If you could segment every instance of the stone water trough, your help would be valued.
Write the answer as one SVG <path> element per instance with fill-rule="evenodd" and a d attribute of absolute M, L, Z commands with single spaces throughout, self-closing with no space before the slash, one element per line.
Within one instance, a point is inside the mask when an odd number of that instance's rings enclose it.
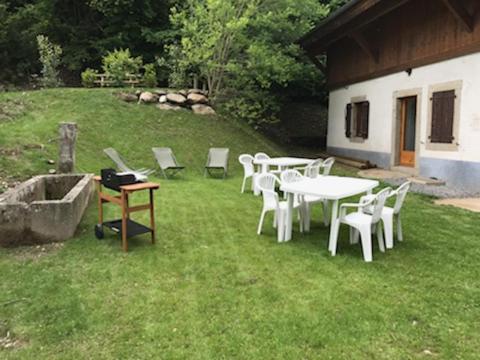
<path fill-rule="evenodd" d="M 66 174 L 64 175 L 45 175 L 37 176 L 0 195 L 0 246 L 13 246 L 39 244 L 63 241 L 73 236 L 78 225 L 93 194 L 93 183 L 91 174 Z"/>

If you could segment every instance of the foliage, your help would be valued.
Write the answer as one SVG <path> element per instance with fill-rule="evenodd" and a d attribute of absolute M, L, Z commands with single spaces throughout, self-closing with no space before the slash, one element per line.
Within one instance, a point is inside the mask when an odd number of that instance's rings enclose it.
<path fill-rule="evenodd" d="M 145 64 L 144 67 L 144 72 L 142 80 L 143 84 L 147 87 L 148 87 L 152 88 L 157 86 L 157 75 L 156 68 L 155 64 Z"/>
<path fill-rule="evenodd" d="M 40 72 L 36 40 L 37 34 L 46 34 L 53 42 L 62 45 L 63 52 L 61 73 L 64 81 L 75 84 L 79 82 L 81 71 L 86 68 L 100 68 L 102 56 L 108 51 L 118 48 L 129 48 L 133 53 L 141 55 L 146 62 L 154 62 L 156 56 L 162 56 L 164 44 L 173 38 L 169 17 L 169 10 L 178 0 L 50 0 L 1 0 L 0 6 L 0 83 L 26 83 L 31 75 Z"/>
<path fill-rule="evenodd" d="M 81 73 L 82 85 L 85 87 L 89 88 L 94 87 L 95 83 L 94 83 L 96 79 L 96 74 L 97 76 L 98 72 L 99 71 L 88 68 L 83 72 Z"/>
<path fill-rule="evenodd" d="M 96 202 L 92 202 L 74 237 L 63 244 L 0 250 L 0 318 L 21 341 L 21 346 L 13 349 L 0 348 L 1 359 L 413 359 L 476 359 L 480 348 L 479 325 L 480 311 L 478 214 L 454 208 L 434 205 L 431 198 L 410 193 L 401 212 L 405 240 L 386 253 L 380 253 L 375 245 L 374 263 L 364 264 L 360 245 L 349 245 L 347 228 L 341 228 L 338 255 L 332 258 L 327 251 L 328 228 L 321 221 L 321 206 L 312 206 L 312 233 L 299 234 L 297 220 L 293 241 L 283 244 L 277 244 L 270 214 L 266 220 L 263 235 L 255 235 L 262 201 L 249 193 L 239 194 L 244 171 L 236 159 L 240 153 L 264 151 L 270 154 L 306 155 L 293 149 L 274 146 L 269 140 L 228 118 L 223 121 L 196 116 L 185 111 L 171 113 L 119 102 L 108 89 L 56 89 L 45 91 L 0 94 L 0 101 L 25 97 L 32 102 L 32 110 L 15 121 L 0 125 L 0 145 L 9 148 L 34 143 L 45 143 L 45 150 L 27 150 L 19 157 L 0 156 L 0 170 L 23 178 L 49 170 L 45 160 L 58 156 L 57 144 L 48 140 L 57 137 L 58 121 L 68 114 L 77 121 L 80 132 L 77 141 L 77 165 L 78 171 L 96 173 L 113 164 L 101 151 L 108 146 L 115 146 L 133 166 L 153 168 L 156 164 L 149 148 L 163 144 L 173 148 L 178 159 L 187 168 L 181 179 L 167 181 L 153 176 L 150 180 L 161 182 L 161 188 L 155 194 L 156 205 L 157 243 L 151 246 L 148 234 L 129 239 L 130 253 L 121 253 L 118 235 L 107 231 L 102 242 L 93 237 L 93 225 L 98 222 Z M 212 146 L 226 146 L 231 149 L 230 176 L 224 181 L 202 178 L 207 150 Z M 105 205 L 105 221 L 119 216 L 117 207 Z M 148 224 L 148 211 L 133 214 L 135 220 Z M 334 174 L 355 176 L 354 172 L 335 165 Z M 148 201 L 148 194 L 135 194 L 135 205 Z"/>
<path fill-rule="evenodd" d="M 311 29 L 320 19 L 328 14 L 329 8 L 315 0 L 307 0 L 300 2 L 293 0 L 244 0 L 240 2 L 232 0 L 221 1 L 209 0 L 187 0 L 185 6 L 173 9 L 171 18 L 180 35 L 180 40 L 169 48 L 172 56 L 178 58 L 172 73 L 178 78 L 182 78 L 179 73 L 187 74 L 195 72 L 207 82 L 208 88 L 214 100 L 217 94 L 222 99 L 227 99 L 226 107 L 231 110 L 238 107 L 234 113 L 248 121 L 259 123 L 269 120 L 274 120 L 279 109 L 279 93 L 300 84 L 300 89 L 310 97 L 321 93 L 322 84 L 319 80 L 322 76 L 306 57 L 295 41 Z M 229 93 L 233 92 L 237 95 L 231 101 L 220 93 Z M 300 93 L 295 89 L 290 89 L 291 93 Z"/>
<path fill-rule="evenodd" d="M 50 88 L 57 87 L 61 85 L 62 83 L 59 76 L 58 68 L 60 64 L 60 58 L 62 54 L 62 50 L 60 46 L 55 44 L 52 44 L 46 36 L 42 35 L 37 36 L 38 49 L 42 66 L 41 75 L 42 73 L 41 83 L 43 87 Z"/>
<path fill-rule="evenodd" d="M 102 66 L 103 70 L 106 74 L 113 82 L 113 86 L 124 86 L 124 82 L 127 78 L 127 75 L 134 75 L 138 74 L 142 66 L 143 62 L 141 57 L 133 57 L 131 54 L 129 49 L 115 49 L 114 51 L 108 52 L 106 56 L 103 57 L 102 62 Z"/>
<path fill-rule="evenodd" d="M 172 8 L 171 22 L 179 31 L 181 38 L 179 43 L 170 48 L 174 55 L 179 57 L 179 67 L 184 72 L 188 71 L 196 72 L 207 81 L 210 96 L 213 100 L 222 89 L 227 71 L 235 53 L 239 50 L 237 40 L 246 27 L 250 17 L 254 14 L 259 0 L 210 0 L 204 1 L 188 0 L 183 8 Z"/>

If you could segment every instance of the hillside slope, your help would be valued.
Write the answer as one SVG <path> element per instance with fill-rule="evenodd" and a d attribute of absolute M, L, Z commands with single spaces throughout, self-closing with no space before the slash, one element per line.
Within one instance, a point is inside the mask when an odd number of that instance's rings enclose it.
<path fill-rule="evenodd" d="M 209 147 L 229 147 L 231 151 L 230 162 L 233 171 L 239 168 L 236 159 L 240 153 L 262 151 L 277 153 L 281 150 L 274 144 L 245 125 L 216 116 L 203 116 L 195 115 L 186 110 L 176 111 L 161 111 L 154 106 L 140 105 L 122 102 L 112 95 L 116 90 L 106 89 L 61 89 L 19 93 L 0 93 L 0 176 L 4 178 L 10 177 L 22 179 L 35 174 L 47 172 L 53 166 L 47 165 L 47 159 L 58 159 L 58 145 L 56 140 L 59 122 L 72 121 L 78 123 L 79 131 L 77 147 L 77 170 L 81 172 L 98 172 L 100 168 L 113 165 L 103 154 L 102 149 L 110 146 L 116 148 L 133 167 L 155 168 L 156 164 L 151 149 L 155 146 L 168 146 L 173 149 L 179 162 L 187 166 L 187 174 L 202 173 Z"/>

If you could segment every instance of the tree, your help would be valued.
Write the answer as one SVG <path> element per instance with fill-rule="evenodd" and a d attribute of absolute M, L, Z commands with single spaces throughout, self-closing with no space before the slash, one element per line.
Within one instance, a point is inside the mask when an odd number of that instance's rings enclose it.
<path fill-rule="evenodd" d="M 258 122 L 264 119 L 274 119 L 278 108 L 278 91 L 300 83 L 311 91 L 321 86 L 321 75 L 303 53 L 296 41 L 313 27 L 320 19 L 328 14 L 329 8 L 315 0 L 305 0 L 301 2 L 294 0 L 187 0 L 185 6 L 174 8 L 171 17 L 174 28 L 178 29 L 180 39 L 170 47 L 171 52 L 177 59 L 174 74 L 183 72 L 185 80 L 189 72 L 197 72 L 200 77 L 206 80 L 209 90 L 213 97 L 221 100 L 227 94 L 235 100 L 226 103 L 236 113 L 252 122 Z"/>
<path fill-rule="evenodd" d="M 43 35 L 38 35 L 37 37 L 38 49 L 42 66 L 41 74 L 42 74 L 41 82 L 43 87 L 51 88 L 60 86 L 62 83 L 59 76 L 58 68 L 60 64 L 60 59 L 62 52 L 61 46 L 51 43 L 47 37 Z"/>
<path fill-rule="evenodd" d="M 258 4 L 259 0 L 207 0 L 203 1 L 187 0 L 185 5 L 181 8 L 176 6 L 172 9 L 171 22 L 178 31 L 181 40 L 169 48 L 171 56 L 178 57 L 176 70 L 184 73 L 190 71 L 195 72 L 207 82 L 211 98 L 215 98 L 216 94 L 220 92 L 224 83 L 224 78 L 233 58 L 237 55 L 240 48 L 237 41 L 240 36 L 245 29 Z"/>

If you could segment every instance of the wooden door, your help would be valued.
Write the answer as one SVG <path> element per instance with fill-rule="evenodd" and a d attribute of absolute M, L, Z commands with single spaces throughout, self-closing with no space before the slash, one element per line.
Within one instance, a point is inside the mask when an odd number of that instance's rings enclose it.
<path fill-rule="evenodd" d="M 413 96 L 400 99 L 400 142 L 399 161 L 400 165 L 413 167 L 415 166 L 416 128 L 417 100 L 417 96 Z"/>

